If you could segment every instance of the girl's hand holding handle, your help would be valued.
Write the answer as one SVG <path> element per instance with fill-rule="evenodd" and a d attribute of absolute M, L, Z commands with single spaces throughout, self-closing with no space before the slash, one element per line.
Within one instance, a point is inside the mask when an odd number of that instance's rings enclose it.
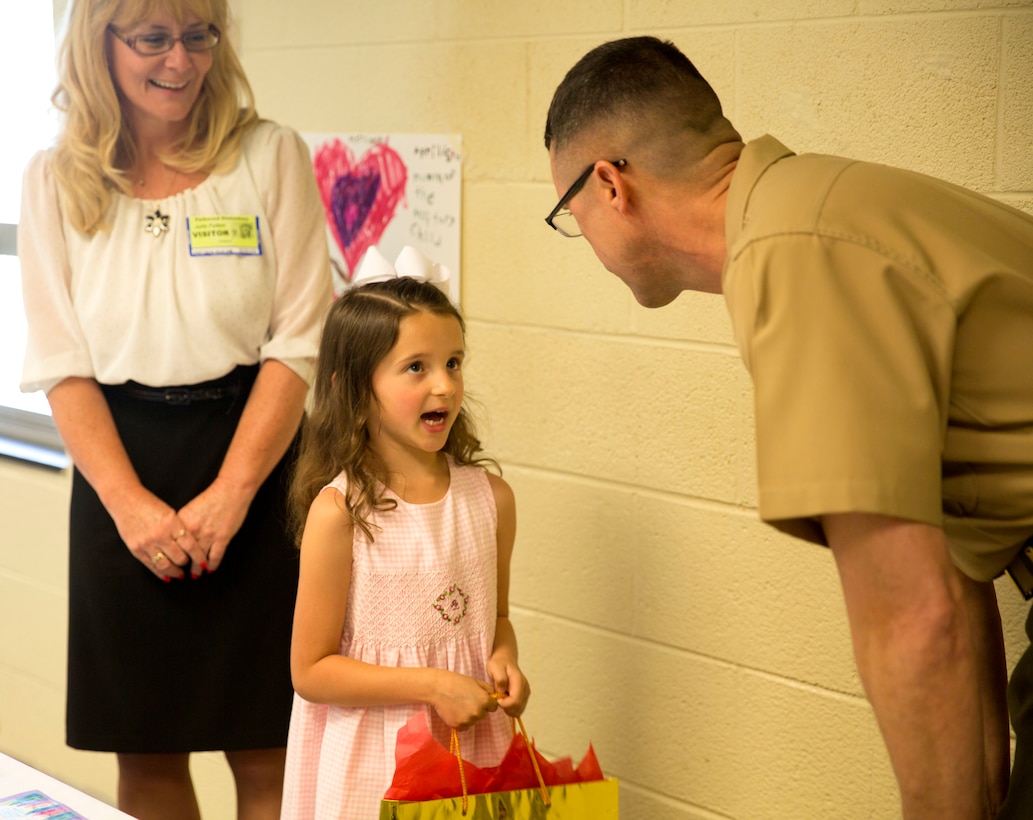
<path fill-rule="evenodd" d="M 525 710 L 530 694 L 530 686 L 528 681 L 514 661 L 501 657 L 498 653 L 490 658 L 487 665 L 487 669 L 494 682 L 495 690 L 494 694 L 500 707 L 511 717 L 519 717 Z"/>
<path fill-rule="evenodd" d="M 434 669 L 437 677 L 430 705 L 451 729 L 466 730 L 498 708 L 498 704 L 493 697 L 493 687 L 489 684 L 455 672 Z"/>

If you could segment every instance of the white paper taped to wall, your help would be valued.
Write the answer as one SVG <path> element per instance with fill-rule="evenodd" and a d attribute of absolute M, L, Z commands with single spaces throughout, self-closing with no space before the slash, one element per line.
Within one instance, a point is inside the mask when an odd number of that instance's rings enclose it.
<path fill-rule="evenodd" d="M 366 249 L 376 244 L 387 259 L 394 259 L 404 245 L 420 249 L 427 257 L 448 267 L 451 271 L 450 296 L 458 304 L 460 289 L 460 219 L 462 171 L 461 139 L 460 135 L 366 134 L 302 134 L 310 152 L 326 215 L 329 246 L 337 294 L 346 288 Z"/>

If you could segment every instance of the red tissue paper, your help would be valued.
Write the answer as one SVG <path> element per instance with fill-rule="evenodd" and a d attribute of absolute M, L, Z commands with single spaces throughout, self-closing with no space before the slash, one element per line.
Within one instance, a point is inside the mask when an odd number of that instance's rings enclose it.
<path fill-rule="evenodd" d="M 428 727 L 425 712 L 412 717 L 398 732 L 396 750 L 396 768 L 392 783 L 383 799 L 413 802 L 460 797 L 463 792 L 457 758 L 433 738 Z M 499 765 L 492 767 L 477 767 L 464 760 L 462 764 L 468 795 L 536 788 L 539 784 L 524 736 L 518 732 L 514 736 L 507 753 Z M 546 786 L 603 780 L 603 775 L 593 749 L 589 744 L 588 752 L 576 768 L 569 757 L 550 762 L 535 750 L 534 754 Z"/>

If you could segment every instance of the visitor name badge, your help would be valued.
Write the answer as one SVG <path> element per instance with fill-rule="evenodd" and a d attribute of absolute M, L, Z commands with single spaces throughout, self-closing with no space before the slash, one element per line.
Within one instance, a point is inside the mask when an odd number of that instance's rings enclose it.
<path fill-rule="evenodd" d="M 189 252 L 191 256 L 224 255 L 261 255 L 262 251 L 258 216 L 196 216 L 187 218 Z"/>

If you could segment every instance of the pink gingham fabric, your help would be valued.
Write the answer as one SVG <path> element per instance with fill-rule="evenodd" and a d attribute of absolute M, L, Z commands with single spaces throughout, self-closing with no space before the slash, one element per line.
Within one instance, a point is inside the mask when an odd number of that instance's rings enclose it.
<path fill-rule="evenodd" d="M 493 646 L 497 609 L 497 516 L 494 497 L 484 470 L 473 466 L 456 467 L 450 459 L 451 485 L 443 500 L 415 506 L 395 497 L 397 509 L 373 513 L 374 540 L 371 544 L 356 527 L 353 548 L 353 570 L 340 653 L 371 663 L 397 667 L 438 667 L 488 681 L 485 665 Z M 433 735 L 447 748 L 450 731 L 432 709 L 419 704 L 385 707 L 349 708 L 313 704 L 295 695 L 288 744 L 282 820 L 375 820 L 394 771 L 396 733 L 415 713 L 426 710 Z M 464 758 L 479 766 L 498 765 L 511 741 L 511 722 L 500 709 L 460 736 Z M 341 476 L 329 485 L 347 492 Z"/>

